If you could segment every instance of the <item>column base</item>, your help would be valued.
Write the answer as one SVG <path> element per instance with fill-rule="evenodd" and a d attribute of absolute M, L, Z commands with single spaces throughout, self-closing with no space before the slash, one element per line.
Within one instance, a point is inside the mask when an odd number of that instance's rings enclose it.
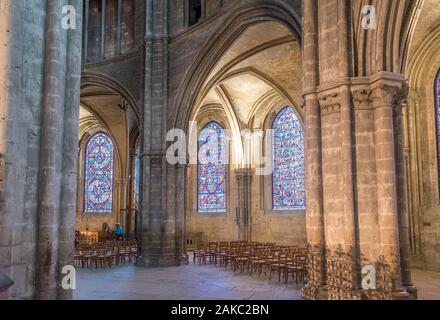
<path fill-rule="evenodd" d="M 410 299 L 413 300 L 418 300 L 418 293 L 417 288 L 413 285 L 409 286 L 407 286 L 406 289 L 407 291 L 410 295 Z"/>
<path fill-rule="evenodd" d="M 328 300 L 328 291 L 326 287 L 324 286 L 315 286 L 307 284 L 303 287 L 302 292 L 302 298 L 305 300 Z"/>
<path fill-rule="evenodd" d="M 180 266 L 181 264 L 181 259 L 178 255 L 166 256 L 162 255 L 158 256 L 153 256 L 149 255 L 145 256 L 141 255 L 142 256 L 139 256 L 136 262 L 136 266 L 141 267 L 149 268 L 168 267 L 173 267 Z"/>
<path fill-rule="evenodd" d="M 403 288 L 393 293 L 392 294 L 392 300 L 409 300 L 411 299 L 411 295 L 406 291 L 407 290 Z"/>
<path fill-rule="evenodd" d="M 414 286 L 402 289 L 389 294 L 384 295 L 383 293 L 376 291 L 370 292 L 366 290 L 354 290 L 350 292 L 341 292 L 330 294 L 327 287 L 323 286 L 319 287 L 306 284 L 302 290 L 302 296 L 304 300 L 378 300 L 382 299 L 401 300 L 417 300 L 417 290 Z"/>
<path fill-rule="evenodd" d="M 185 265 L 189 265 L 189 258 L 188 254 L 182 254 L 181 258 L 180 260 L 181 264 Z"/>

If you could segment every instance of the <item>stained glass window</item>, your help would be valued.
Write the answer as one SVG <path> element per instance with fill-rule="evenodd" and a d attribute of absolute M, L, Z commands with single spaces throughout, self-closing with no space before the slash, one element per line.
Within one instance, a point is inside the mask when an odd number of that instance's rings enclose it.
<path fill-rule="evenodd" d="M 113 186 L 114 164 L 114 148 L 113 143 L 110 138 L 106 133 L 100 132 L 91 137 L 86 147 L 85 182 L 85 211 L 93 213 L 108 213 L 112 212 L 113 202 Z"/>
<path fill-rule="evenodd" d="M 435 86 L 434 90 L 435 96 L 436 127 L 437 145 L 437 154 L 438 168 L 439 186 L 440 184 L 440 70 L 439 70 L 436 76 L 435 82 Z"/>
<path fill-rule="evenodd" d="M 304 132 L 300 121 L 291 107 L 286 107 L 279 112 L 273 122 L 273 174 L 272 178 L 273 206 L 273 210 L 280 210 L 305 209 L 305 184 L 304 151 Z"/>
<path fill-rule="evenodd" d="M 199 159 L 198 170 L 198 208 L 199 212 L 224 212 L 226 209 L 226 169 L 225 165 L 226 153 L 226 139 L 224 130 L 217 122 L 210 122 L 200 132 L 198 143 L 198 155 Z"/>

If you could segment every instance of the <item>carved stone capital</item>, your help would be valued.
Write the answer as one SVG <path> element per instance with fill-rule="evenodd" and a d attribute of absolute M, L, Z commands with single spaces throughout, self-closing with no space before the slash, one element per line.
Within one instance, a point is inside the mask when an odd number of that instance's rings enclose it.
<path fill-rule="evenodd" d="M 325 95 L 318 97 L 319 102 L 321 109 L 321 113 L 323 116 L 334 113 L 339 113 L 341 109 L 340 100 L 340 96 L 337 92 Z"/>
<path fill-rule="evenodd" d="M 371 96 L 373 103 L 373 107 L 375 108 L 382 107 L 386 106 L 393 107 L 397 96 L 397 94 L 399 91 L 399 87 L 394 86 L 385 84 L 381 84 L 373 89 L 372 92 Z"/>
<path fill-rule="evenodd" d="M 356 110 L 367 110 L 371 109 L 372 98 L 371 97 L 372 91 L 369 89 L 357 89 L 359 90 L 354 90 L 352 93 L 353 98 L 354 106 Z"/>

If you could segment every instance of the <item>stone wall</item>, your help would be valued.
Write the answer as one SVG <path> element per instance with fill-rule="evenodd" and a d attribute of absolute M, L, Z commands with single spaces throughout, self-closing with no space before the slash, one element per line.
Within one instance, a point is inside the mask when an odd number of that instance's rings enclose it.
<path fill-rule="evenodd" d="M 109 0 L 105 1 L 99 0 L 86 0 L 84 3 L 84 10 L 88 13 L 84 18 L 84 23 L 85 29 L 84 38 L 85 44 L 83 49 L 84 63 L 97 62 L 136 51 L 142 36 L 142 17 L 141 13 L 144 7 L 144 2 L 139 0 L 126 0 L 122 1 L 114 0 Z"/>

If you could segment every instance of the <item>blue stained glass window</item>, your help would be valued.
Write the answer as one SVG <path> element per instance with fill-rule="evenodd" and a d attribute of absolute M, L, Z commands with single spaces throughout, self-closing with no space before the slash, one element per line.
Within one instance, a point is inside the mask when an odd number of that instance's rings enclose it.
<path fill-rule="evenodd" d="M 304 132 L 301 123 L 296 114 L 291 107 L 286 107 L 279 112 L 274 120 L 272 128 L 273 130 L 273 172 L 272 181 L 273 203 L 273 210 L 280 210 L 305 209 L 305 176 L 304 153 Z"/>
<path fill-rule="evenodd" d="M 86 148 L 85 179 L 85 212 L 94 213 L 108 213 L 112 212 L 113 204 L 113 193 L 114 157 L 114 146 L 112 141 L 106 133 L 100 132 L 91 137 L 87 144 Z"/>
<path fill-rule="evenodd" d="M 224 130 L 217 122 L 210 122 L 201 130 L 198 141 L 198 207 L 199 212 L 222 212 L 226 211 L 226 168 L 225 164 L 226 154 L 226 139 Z"/>

